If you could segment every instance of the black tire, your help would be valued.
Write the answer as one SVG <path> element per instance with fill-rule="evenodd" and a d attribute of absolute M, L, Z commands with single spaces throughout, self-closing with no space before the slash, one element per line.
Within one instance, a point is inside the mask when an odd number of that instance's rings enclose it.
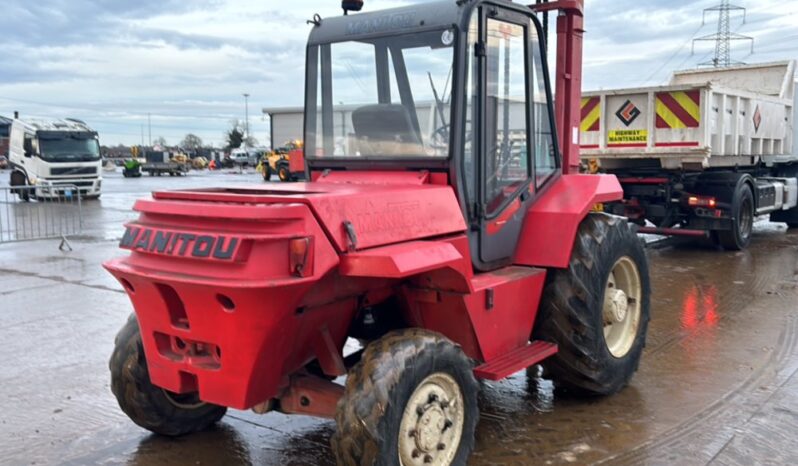
<path fill-rule="evenodd" d="M 345 394 L 339 402 L 336 416 L 337 430 L 330 441 L 339 466 L 383 466 L 396 465 L 399 457 L 399 430 L 406 405 L 416 389 L 425 379 L 433 374 L 446 374 L 456 382 L 462 395 L 464 415 L 462 433 L 457 450 L 453 452 L 452 465 L 464 465 L 474 447 L 474 434 L 479 415 L 477 400 L 479 387 L 474 377 L 472 364 L 459 347 L 440 334 L 420 329 L 407 329 L 392 332 L 366 346 L 361 360 L 350 372 L 347 379 Z M 424 464 L 422 455 L 420 464 Z"/>
<path fill-rule="evenodd" d="M 135 315 L 131 315 L 127 322 L 117 335 L 115 341 L 115 347 L 109 363 L 111 374 L 111 389 L 117 400 L 121 409 L 138 425 L 152 432 L 167 436 L 178 436 L 200 431 L 209 427 L 221 419 L 227 411 L 225 407 L 200 402 L 195 395 L 168 395 L 166 391 L 155 386 L 150 382 L 138 324 Z"/>
<path fill-rule="evenodd" d="M 267 163 L 266 162 L 263 166 L 263 177 L 264 181 L 270 181 L 272 175 L 272 171 L 271 166 Z"/>
<path fill-rule="evenodd" d="M 27 177 L 23 172 L 19 171 L 13 171 L 10 176 L 10 184 L 13 189 L 16 186 L 24 188 L 27 187 Z M 12 189 L 12 192 L 18 195 L 18 196 L 22 201 L 26 202 L 30 201 L 31 195 L 30 189 L 20 189 L 14 190 Z"/>
<path fill-rule="evenodd" d="M 650 313 L 650 285 L 647 261 L 642 243 L 630 228 L 626 219 L 602 214 L 589 214 L 579 227 L 568 269 L 553 270 L 549 273 L 532 338 L 556 343 L 560 349 L 557 354 L 543 363 L 545 374 L 552 379 L 557 387 L 573 394 L 584 396 L 601 396 L 613 394 L 625 387 L 638 368 L 645 342 Z M 610 275 L 614 267 L 627 258 L 635 265 L 639 278 L 640 298 L 636 333 L 627 351 L 619 357 L 612 354 L 604 334 L 605 321 L 603 305 Z"/>
<path fill-rule="evenodd" d="M 744 182 L 738 187 L 733 196 L 732 207 L 733 220 L 731 229 L 718 231 L 718 243 L 725 249 L 735 251 L 739 251 L 745 249 L 750 244 L 755 214 L 755 209 L 753 193 L 750 186 Z"/>
<path fill-rule="evenodd" d="M 283 182 L 289 182 L 294 180 L 291 174 L 290 169 L 287 163 L 280 163 L 277 167 L 277 172 L 279 179 Z"/>

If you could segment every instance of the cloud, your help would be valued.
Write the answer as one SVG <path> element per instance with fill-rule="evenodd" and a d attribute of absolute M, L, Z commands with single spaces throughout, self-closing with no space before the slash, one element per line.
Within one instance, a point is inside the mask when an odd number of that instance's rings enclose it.
<path fill-rule="evenodd" d="M 153 137 L 162 135 L 174 143 L 191 131 L 207 141 L 220 144 L 229 120 L 244 117 L 244 92 L 251 94 L 249 110 L 253 135 L 265 142 L 269 124 L 260 117 L 261 107 L 297 106 L 302 104 L 305 43 L 310 28 L 304 22 L 318 12 L 324 17 L 341 14 L 336 0 L 295 0 L 288 2 L 241 0 L 140 0 L 132 3 L 113 0 L 5 0 L 0 25 L 4 39 L 0 49 L 0 115 L 18 110 L 25 115 L 82 117 L 100 131 L 104 143 L 136 143 L 141 141 L 141 131 L 151 115 Z M 711 44 L 699 48 L 691 55 L 690 39 L 714 32 L 717 20 L 708 15 L 708 23 L 701 28 L 701 9 L 714 5 L 715 1 L 586 0 L 585 87 L 589 89 L 664 83 L 673 69 L 692 66 L 709 57 Z M 735 18 L 732 29 L 757 38 L 757 53 L 749 56 L 744 44 L 734 48 L 735 57 L 754 62 L 797 57 L 798 51 L 798 2 L 762 0 L 755 3 L 742 1 L 750 6 L 747 25 Z M 368 0 L 367 11 L 414 3 L 408 0 Z"/>

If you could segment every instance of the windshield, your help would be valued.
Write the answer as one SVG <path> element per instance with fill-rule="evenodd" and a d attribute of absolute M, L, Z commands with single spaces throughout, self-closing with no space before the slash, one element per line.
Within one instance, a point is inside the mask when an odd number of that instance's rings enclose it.
<path fill-rule="evenodd" d="M 100 159 L 99 143 L 96 138 L 85 135 L 77 135 L 73 136 L 66 136 L 58 138 L 48 138 L 40 137 L 39 142 L 39 147 L 40 157 L 44 160 L 50 162 L 78 162 L 95 161 Z"/>
<path fill-rule="evenodd" d="M 413 158 L 434 157 L 443 158 L 449 156 L 449 137 L 451 82 L 455 30 L 439 30 L 428 32 L 393 36 L 361 41 L 341 42 L 311 47 L 309 51 L 306 141 L 306 154 L 311 157 L 362 158 Z"/>

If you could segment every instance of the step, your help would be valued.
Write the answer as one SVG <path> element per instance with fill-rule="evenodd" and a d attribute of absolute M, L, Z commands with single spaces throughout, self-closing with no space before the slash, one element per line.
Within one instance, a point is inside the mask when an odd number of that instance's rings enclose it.
<path fill-rule="evenodd" d="M 556 344 L 540 341 L 534 341 L 525 346 L 509 352 L 479 366 L 474 369 L 474 373 L 477 378 L 495 381 L 501 380 L 519 371 L 531 366 L 556 353 L 558 348 Z"/>

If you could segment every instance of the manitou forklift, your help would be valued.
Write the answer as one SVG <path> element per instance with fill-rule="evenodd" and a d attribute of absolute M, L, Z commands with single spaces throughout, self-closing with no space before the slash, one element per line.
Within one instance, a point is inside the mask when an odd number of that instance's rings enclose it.
<path fill-rule="evenodd" d="M 577 175 L 581 71 L 582 0 L 563 0 L 529 7 L 508 1 L 450 0 L 327 19 L 315 16 L 307 48 L 305 146 L 307 182 L 230 188 L 159 192 L 134 204 L 140 218 L 128 224 L 120 244 L 130 255 L 104 264 L 128 292 L 136 312 L 118 334 L 110 365 L 113 391 L 123 411 L 137 424 L 161 435 L 176 436 L 201 430 L 218 421 L 229 407 L 334 418 L 338 427 L 330 442 L 340 465 L 464 465 L 472 450 L 478 417 L 478 379 L 497 381 L 538 363 L 559 389 L 585 395 L 609 395 L 625 387 L 638 367 L 649 321 L 649 279 L 644 249 L 623 218 L 591 212 L 595 204 L 622 199 L 622 189 L 614 176 Z M 543 30 L 535 15 L 558 10 L 557 102 L 550 91 Z M 346 374 L 345 386 L 334 381 Z"/>

